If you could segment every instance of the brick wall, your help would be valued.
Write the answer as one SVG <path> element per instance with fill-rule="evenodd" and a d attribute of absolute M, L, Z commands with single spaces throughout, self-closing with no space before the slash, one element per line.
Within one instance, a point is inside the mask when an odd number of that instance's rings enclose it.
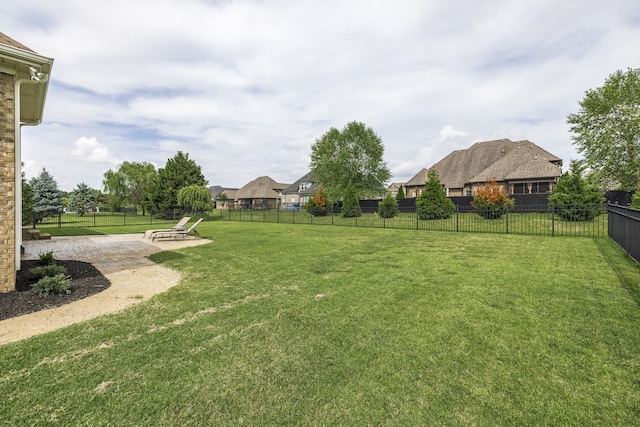
<path fill-rule="evenodd" d="M 7 292 L 15 289 L 16 266 L 15 261 L 15 141 L 15 129 L 14 76 L 0 72 L 0 292 Z"/>

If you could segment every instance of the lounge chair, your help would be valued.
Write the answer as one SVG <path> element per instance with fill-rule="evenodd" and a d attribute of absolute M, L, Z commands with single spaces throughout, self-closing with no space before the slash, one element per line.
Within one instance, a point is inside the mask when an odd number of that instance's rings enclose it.
<path fill-rule="evenodd" d="M 190 233 L 194 233 L 198 238 L 199 235 L 195 228 L 196 228 L 199 223 L 204 220 L 200 217 L 192 226 L 185 230 L 179 230 L 159 231 L 154 233 L 151 237 L 152 241 L 155 241 L 156 238 L 173 238 L 175 241 L 179 238 L 184 238 L 188 237 Z"/>
<path fill-rule="evenodd" d="M 192 218 L 188 217 L 183 217 L 175 226 L 170 229 L 153 230 L 149 230 L 145 231 L 143 238 L 151 238 L 154 233 L 160 232 L 181 231 L 185 230 L 185 226 L 187 222 Z"/>

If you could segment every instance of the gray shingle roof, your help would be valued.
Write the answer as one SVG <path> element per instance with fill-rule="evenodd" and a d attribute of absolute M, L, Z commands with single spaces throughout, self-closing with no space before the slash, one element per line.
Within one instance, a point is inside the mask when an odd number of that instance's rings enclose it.
<path fill-rule="evenodd" d="M 477 182 L 484 182 L 489 178 L 494 178 L 498 181 L 518 179 L 552 178 L 559 177 L 561 173 L 562 160 L 528 140 L 514 141 L 507 139 L 502 139 L 475 143 L 468 149 L 454 151 L 432 166 L 438 173 L 442 184 L 447 188 L 463 188 L 465 184 Z M 425 184 L 427 176 L 428 169 L 423 169 L 407 182 L 406 186 L 420 186 Z"/>

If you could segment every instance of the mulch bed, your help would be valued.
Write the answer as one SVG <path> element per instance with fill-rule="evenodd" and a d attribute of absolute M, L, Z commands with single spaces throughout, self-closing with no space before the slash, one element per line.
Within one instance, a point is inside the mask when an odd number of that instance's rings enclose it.
<path fill-rule="evenodd" d="M 6 319 L 43 310 L 58 307 L 82 299 L 100 292 L 106 289 L 111 285 L 110 281 L 91 264 L 85 262 L 69 260 L 56 260 L 56 264 L 64 266 L 72 280 L 70 287 L 72 293 L 66 294 L 51 294 L 43 298 L 30 286 L 38 281 L 29 270 L 39 265 L 39 261 L 29 261 L 21 261 L 21 270 L 17 271 L 16 282 L 16 291 L 5 293 L 0 293 L 0 320 Z"/>

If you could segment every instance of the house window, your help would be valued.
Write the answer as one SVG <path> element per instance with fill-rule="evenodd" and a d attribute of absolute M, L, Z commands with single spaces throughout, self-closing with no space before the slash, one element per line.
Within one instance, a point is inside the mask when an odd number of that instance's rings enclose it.
<path fill-rule="evenodd" d="M 527 183 L 513 183 L 513 194 L 527 194 L 550 193 L 550 182 L 529 182 Z"/>

